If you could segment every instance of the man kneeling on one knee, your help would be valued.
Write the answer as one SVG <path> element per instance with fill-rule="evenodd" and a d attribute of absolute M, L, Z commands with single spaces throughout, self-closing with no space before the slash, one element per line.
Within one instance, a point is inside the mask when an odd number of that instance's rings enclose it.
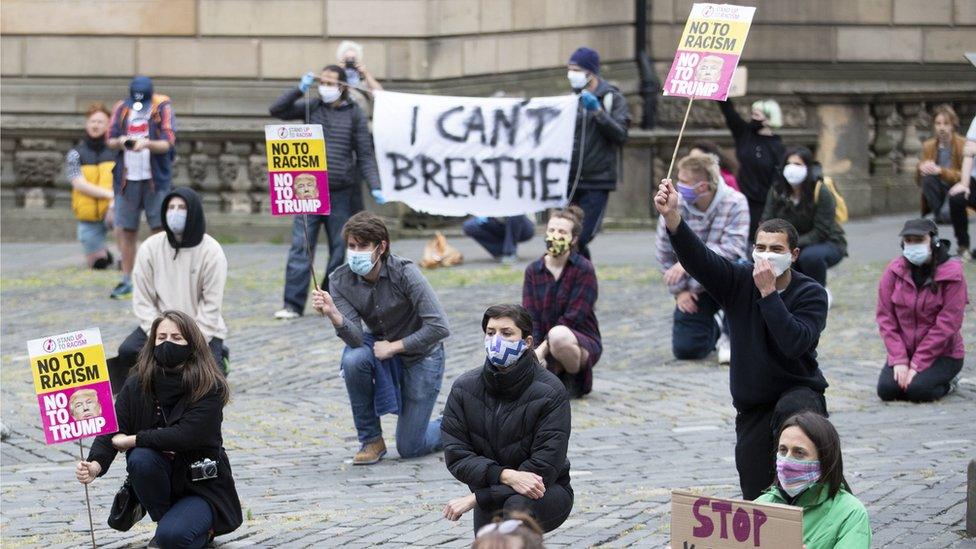
<path fill-rule="evenodd" d="M 441 419 L 429 420 L 442 383 L 445 359 L 442 341 L 449 335 L 448 321 L 435 293 L 416 265 L 404 258 L 391 254 L 388 230 L 379 216 L 361 211 L 350 218 L 343 228 L 343 237 L 347 244 L 346 264 L 336 269 L 329 278 L 331 293 L 317 289 L 313 291 L 313 307 L 330 320 L 337 334 L 346 344 L 341 364 L 361 448 L 352 461 L 357 465 L 377 463 L 386 452 L 379 415 L 391 412 L 398 413 L 396 444 L 400 456 L 405 458 L 421 456 L 441 449 Z"/>

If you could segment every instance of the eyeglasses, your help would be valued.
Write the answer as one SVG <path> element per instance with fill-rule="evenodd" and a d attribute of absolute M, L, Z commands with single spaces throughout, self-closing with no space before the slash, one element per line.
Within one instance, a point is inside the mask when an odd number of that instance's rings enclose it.
<path fill-rule="evenodd" d="M 503 535 L 511 534 L 518 528 L 523 525 L 523 520 L 511 519 L 499 522 L 490 523 L 479 529 L 476 535 L 476 539 L 496 531 Z"/>

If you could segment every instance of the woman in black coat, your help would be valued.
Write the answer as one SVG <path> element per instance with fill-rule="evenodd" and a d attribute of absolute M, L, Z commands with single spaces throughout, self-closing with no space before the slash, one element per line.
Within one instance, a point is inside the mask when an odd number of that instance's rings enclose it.
<path fill-rule="evenodd" d="M 222 410 L 229 398 L 229 387 L 195 321 L 183 312 L 166 311 L 153 322 L 145 345 L 140 352 L 135 375 L 129 377 L 119 394 L 116 403 L 119 433 L 96 437 L 86 461 L 78 462 L 76 478 L 85 484 L 106 473 L 119 450 L 126 453 L 128 478 L 142 506 L 158 525 L 151 547 L 202 548 L 213 536 L 232 532 L 242 524 L 242 513 L 228 458 L 222 446 Z M 204 460 L 216 462 L 215 472 Z"/>
<path fill-rule="evenodd" d="M 493 514 L 518 510 L 530 514 L 546 532 L 554 530 L 566 520 L 573 506 L 573 491 L 570 485 L 570 464 L 566 457 L 571 428 L 571 412 L 568 396 L 562 382 L 539 364 L 532 347 L 532 316 L 520 305 L 495 305 L 486 311 L 482 321 L 487 357 L 483 366 L 464 374 L 456 380 L 447 401 L 442 422 L 442 433 L 446 464 L 453 476 L 467 485 L 473 494 L 450 501 L 444 511 L 445 518 L 456 521 L 467 511 L 474 510 L 474 528 L 476 532 L 491 520 Z"/>

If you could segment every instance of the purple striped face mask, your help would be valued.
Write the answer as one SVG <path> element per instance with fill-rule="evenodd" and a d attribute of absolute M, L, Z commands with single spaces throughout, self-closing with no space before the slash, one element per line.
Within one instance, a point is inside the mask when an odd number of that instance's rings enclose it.
<path fill-rule="evenodd" d="M 488 360 L 497 367 L 506 368 L 510 366 L 518 360 L 524 353 L 527 347 L 524 340 L 510 341 L 503 339 L 501 335 L 485 336 L 485 347 Z"/>
<path fill-rule="evenodd" d="M 801 493 L 819 480 L 821 473 L 819 460 L 799 460 L 785 456 L 777 455 L 776 466 L 778 479 L 781 487 L 791 497 L 795 497 Z"/>

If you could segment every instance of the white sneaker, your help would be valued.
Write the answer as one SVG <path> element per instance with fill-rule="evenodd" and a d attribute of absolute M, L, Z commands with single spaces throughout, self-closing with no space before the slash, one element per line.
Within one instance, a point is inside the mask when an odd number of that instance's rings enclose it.
<path fill-rule="evenodd" d="M 730 363 L 731 355 L 730 343 L 728 337 L 723 333 L 717 343 L 717 357 L 720 365 L 728 364 Z"/>
<path fill-rule="evenodd" d="M 833 299 L 832 294 L 829 289 L 829 288 L 825 287 L 824 289 L 825 289 L 827 297 L 828 310 L 832 307 Z"/>
<path fill-rule="evenodd" d="M 274 313 L 274 318 L 281 320 L 288 320 L 297 318 L 301 316 L 299 313 L 286 307 Z"/>

